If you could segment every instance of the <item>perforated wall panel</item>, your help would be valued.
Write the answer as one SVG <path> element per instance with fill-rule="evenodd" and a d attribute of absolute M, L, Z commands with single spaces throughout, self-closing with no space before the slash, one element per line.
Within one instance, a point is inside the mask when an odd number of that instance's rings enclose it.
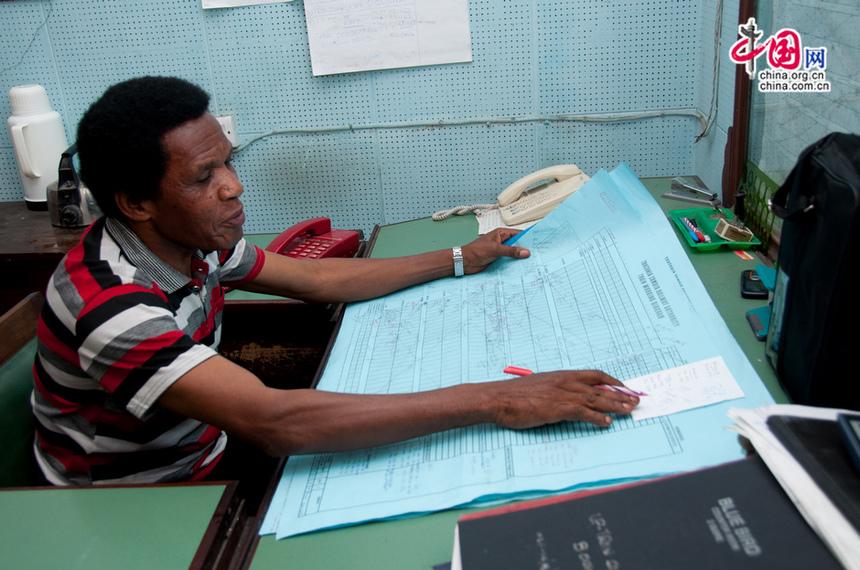
<path fill-rule="evenodd" d="M 536 28 L 540 108 L 542 112 L 551 114 L 578 113 L 604 113 L 667 109 L 692 108 L 697 71 L 696 67 L 699 39 L 696 33 L 698 13 L 690 3 L 653 1 L 639 2 L 577 2 L 550 1 L 541 3 Z"/>
<path fill-rule="evenodd" d="M 156 2 L 114 2 L 103 0 L 0 2 L 0 88 L 38 82 L 47 88 L 53 107 L 61 112 L 71 141 L 80 116 L 109 84 L 143 74 L 178 75 L 203 86 L 212 96 L 211 113 L 236 116 L 241 145 L 234 158 L 245 189 L 246 233 L 274 232 L 307 217 L 328 215 L 336 226 L 371 230 L 373 225 L 426 216 L 446 207 L 492 201 L 501 189 L 532 170 L 571 161 L 590 174 L 626 161 L 640 177 L 694 174 L 696 162 L 721 167 L 722 145 L 710 144 L 708 157 L 697 159 L 694 138 L 702 131 L 699 119 L 691 116 L 712 89 L 702 64 L 713 51 L 714 3 L 695 0 L 589 0 L 469 0 L 473 62 L 318 77 L 312 76 L 302 1 L 203 11 L 198 0 L 163 0 Z M 21 200 L 23 195 L 7 131 L 0 136 L 0 200 Z M 579 119 L 624 115 L 624 122 L 592 122 Z M 642 112 L 668 112 L 662 117 L 627 118 Z M 723 104 L 731 103 L 731 84 L 723 86 Z M 0 113 L 9 115 L 8 97 L 0 101 Z"/>

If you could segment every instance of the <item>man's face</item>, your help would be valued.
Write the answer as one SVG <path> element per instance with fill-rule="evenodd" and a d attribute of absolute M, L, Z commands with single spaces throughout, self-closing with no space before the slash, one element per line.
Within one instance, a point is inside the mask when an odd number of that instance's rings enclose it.
<path fill-rule="evenodd" d="M 168 157 L 167 170 L 160 183 L 158 196 L 152 201 L 151 220 L 160 242 L 158 247 L 183 251 L 231 249 L 241 238 L 244 216 L 242 204 L 238 199 L 244 190 L 231 163 L 232 148 L 215 118 L 207 112 L 202 117 L 185 123 L 165 134 L 161 140 Z M 155 253 L 169 253 L 164 250 Z"/>

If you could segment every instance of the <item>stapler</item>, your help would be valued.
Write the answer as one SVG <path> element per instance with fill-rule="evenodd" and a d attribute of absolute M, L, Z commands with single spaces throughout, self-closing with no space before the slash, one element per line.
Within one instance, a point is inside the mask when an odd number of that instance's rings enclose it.
<path fill-rule="evenodd" d="M 686 182 L 679 178 L 671 178 L 671 190 L 662 194 L 662 197 L 674 199 L 698 204 L 706 206 L 711 206 L 717 209 L 721 201 L 716 194 L 707 190 Z"/>

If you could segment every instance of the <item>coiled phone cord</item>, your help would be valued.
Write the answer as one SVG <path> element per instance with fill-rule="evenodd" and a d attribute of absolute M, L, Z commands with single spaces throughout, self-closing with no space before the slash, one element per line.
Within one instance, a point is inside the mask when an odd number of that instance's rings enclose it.
<path fill-rule="evenodd" d="M 432 215 L 432 219 L 436 221 L 441 221 L 453 215 L 464 215 L 475 212 L 477 210 L 490 210 L 498 208 L 498 203 L 492 204 L 477 204 L 469 206 L 459 206 L 448 210 L 444 210 L 437 212 Z"/>

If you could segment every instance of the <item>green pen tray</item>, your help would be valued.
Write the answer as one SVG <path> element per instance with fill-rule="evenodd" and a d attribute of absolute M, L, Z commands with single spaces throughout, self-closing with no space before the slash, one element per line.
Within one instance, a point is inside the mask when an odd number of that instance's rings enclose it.
<path fill-rule="evenodd" d="M 733 250 L 748 249 L 761 243 L 754 235 L 750 241 L 740 242 L 725 240 L 714 231 L 720 219 L 710 217 L 717 212 L 712 208 L 692 208 L 694 209 L 672 210 L 667 213 L 677 227 L 681 230 L 681 235 L 691 247 L 701 251 L 711 251 L 726 247 Z M 687 228 L 681 218 L 687 218 L 695 222 L 701 232 L 711 238 L 711 242 L 698 243 L 691 237 Z M 727 209 L 721 207 L 720 212 L 725 215 L 728 220 L 734 219 L 734 213 Z"/>

